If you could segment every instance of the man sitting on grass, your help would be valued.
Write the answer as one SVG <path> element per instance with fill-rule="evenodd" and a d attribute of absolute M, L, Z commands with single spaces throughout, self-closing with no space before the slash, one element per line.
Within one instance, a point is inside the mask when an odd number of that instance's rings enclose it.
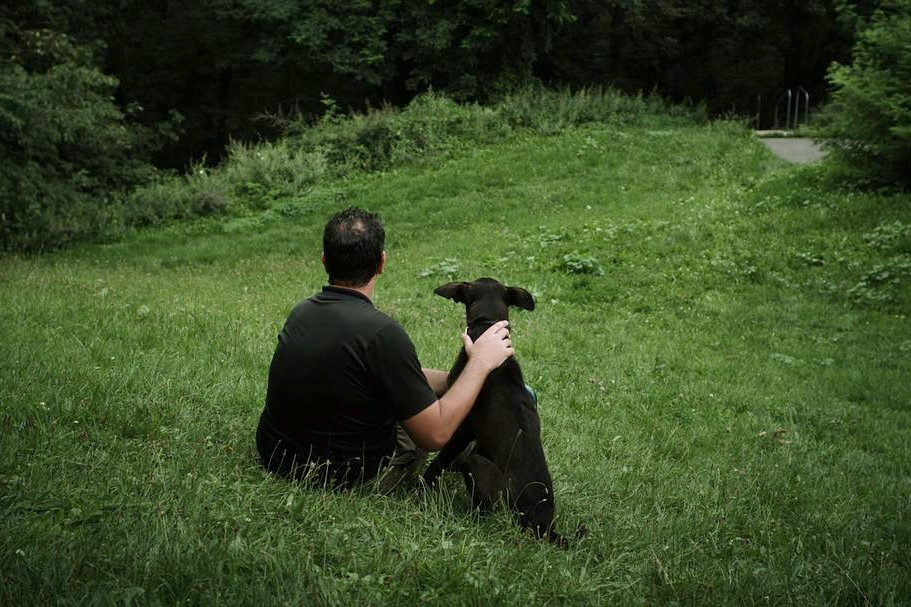
<path fill-rule="evenodd" d="M 265 406 L 257 428 L 256 443 L 263 464 L 269 471 L 292 478 L 306 478 L 338 487 L 349 487 L 378 476 L 378 489 L 387 492 L 414 473 L 428 452 L 441 449 L 468 414 L 488 374 L 514 354 L 506 320 L 495 324 L 473 343 L 466 333 L 461 336 L 470 360 L 454 384 L 447 390 L 446 372 L 421 368 L 412 342 L 398 323 L 375 308 L 371 301 L 377 279 L 385 269 L 384 228 L 376 215 L 351 207 L 334 215 L 324 228 L 322 259 L 330 284 L 294 308 L 281 331 L 270 368 Z"/>

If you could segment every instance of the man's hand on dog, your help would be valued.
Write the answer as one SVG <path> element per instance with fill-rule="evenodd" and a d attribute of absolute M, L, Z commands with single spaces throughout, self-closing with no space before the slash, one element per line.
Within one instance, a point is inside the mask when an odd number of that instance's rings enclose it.
<path fill-rule="evenodd" d="M 486 371 L 491 371 L 499 367 L 510 357 L 515 355 L 509 335 L 508 321 L 501 320 L 489 327 L 474 343 L 465 331 L 462 335 L 465 351 L 471 361 L 482 366 Z"/>

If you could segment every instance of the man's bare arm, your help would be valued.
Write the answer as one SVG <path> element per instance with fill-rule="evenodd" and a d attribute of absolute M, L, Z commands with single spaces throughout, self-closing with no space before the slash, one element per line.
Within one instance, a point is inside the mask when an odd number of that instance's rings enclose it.
<path fill-rule="evenodd" d="M 431 388 L 438 397 L 442 396 L 448 389 L 448 374 L 444 371 L 427 368 L 422 368 L 422 371 L 426 378 Z"/>
<path fill-rule="evenodd" d="M 402 425 L 418 446 L 431 451 L 437 451 L 445 445 L 471 409 L 489 373 L 498 367 L 514 354 L 509 334 L 507 321 L 500 321 L 492 326 L 473 343 L 466 333 L 462 335 L 468 360 L 462 372 L 452 386 L 436 401 L 419 413 L 403 421 Z"/>

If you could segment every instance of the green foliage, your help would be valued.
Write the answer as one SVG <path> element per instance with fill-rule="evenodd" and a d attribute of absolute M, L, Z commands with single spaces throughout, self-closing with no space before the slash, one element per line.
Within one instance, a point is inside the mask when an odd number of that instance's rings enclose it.
<path fill-rule="evenodd" d="M 860 304 L 880 306 L 896 303 L 896 299 L 901 290 L 906 290 L 908 285 L 911 281 L 911 255 L 903 255 L 894 258 L 885 263 L 874 266 L 871 270 L 864 274 L 859 282 L 847 292 L 853 302 Z"/>
<path fill-rule="evenodd" d="M 228 191 L 219 180 L 209 178 L 205 169 L 197 168 L 181 178 L 171 175 L 161 175 L 146 185 L 136 188 L 124 196 L 121 217 L 123 227 L 139 227 L 155 225 L 171 220 L 218 214 L 229 211 L 232 205 Z"/>
<path fill-rule="evenodd" d="M 486 107 L 470 103 L 458 103 L 444 95 L 429 92 L 415 97 L 400 116 L 396 126 L 399 137 L 392 161 L 417 161 L 428 155 L 444 155 L 453 151 L 492 141 L 509 135 L 512 127 L 502 119 L 496 107 Z"/>
<path fill-rule="evenodd" d="M 457 2 L 339 2 L 328 0 L 214 0 L 210 2 L 153 3 L 130 0 L 114 3 L 63 0 L 53 3 L 10 0 L 11 6 L 3 9 L 21 28 L 49 22 L 86 45 L 101 39 L 107 49 L 98 51 L 104 70 L 120 79 L 120 98 L 139 101 L 145 109 L 141 117 L 150 126 L 165 120 L 173 108 L 185 116 L 183 137 L 169 146 L 157 159 L 161 166 L 178 167 L 206 155 L 219 160 L 229 138 L 251 141 L 276 134 L 255 120 L 257 113 L 293 109 L 309 116 L 321 113 L 320 97 L 324 92 L 339 100 L 341 107 L 361 109 L 388 101 L 404 106 L 416 94 L 433 87 L 459 99 L 484 99 L 503 86 L 525 82 L 546 53 L 556 29 L 570 18 L 567 0 L 461 0 Z"/>
<path fill-rule="evenodd" d="M 215 169 L 195 164 L 185 175 L 164 177 L 129 194 L 124 205 L 123 220 L 127 226 L 151 225 L 176 219 L 222 213 L 241 214 L 274 207 L 285 213 L 297 213 L 314 188 L 341 176 L 432 162 L 462 154 L 481 146 L 522 134 L 548 134 L 591 123 L 607 124 L 636 123 L 666 125 L 695 123 L 705 119 L 701 109 L 670 105 L 655 97 L 627 96 L 611 89 L 551 90 L 539 87 L 529 87 L 510 94 L 491 106 L 457 102 L 433 91 L 417 97 L 402 111 L 390 106 L 342 116 L 332 100 L 324 97 L 325 114 L 313 124 L 303 117 L 270 116 L 286 137 L 254 145 L 235 141 L 229 145 L 227 156 Z"/>
<path fill-rule="evenodd" d="M 118 221 L 117 194 L 125 189 L 148 178 L 153 170 L 142 158 L 145 134 L 128 126 L 123 113 L 111 100 L 118 82 L 91 65 L 89 50 L 73 44 L 67 36 L 50 30 L 16 30 L 8 23 L 0 29 L 3 46 L 12 52 L 0 59 L 0 155 L 5 163 L 0 178 L 0 249 L 33 249 L 52 248 L 99 234 Z"/>
<path fill-rule="evenodd" d="M 896 220 L 896 221 L 878 226 L 872 231 L 863 235 L 864 242 L 870 246 L 880 250 L 891 251 L 907 254 L 911 254 L 911 224 Z"/>
<path fill-rule="evenodd" d="M 503 125 L 497 123 L 497 113 L 474 104 L 459 104 L 447 97 L 432 92 L 417 97 L 405 108 L 401 110 L 388 106 L 344 117 L 334 112 L 329 112 L 313 125 L 300 117 L 285 124 L 284 129 L 292 145 L 298 145 L 309 154 L 322 154 L 331 170 L 337 174 L 357 170 L 380 170 L 445 154 L 458 147 L 482 142 L 497 134 L 505 135 Z"/>
<path fill-rule="evenodd" d="M 576 252 L 572 252 L 562 256 L 559 266 L 562 270 L 570 274 L 585 274 L 604 275 L 604 271 L 596 258 L 589 256 L 583 256 Z"/>
<path fill-rule="evenodd" d="M 852 302 L 859 304 L 900 309 L 911 302 L 911 234 L 911 224 L 896 220 L 878 225 L 871 231 L 862 235 L 864 247 L 868 252 L 864 257 L 873 258 L 865 264 L 869 269 L 865 270 L 857 283 L 847 291 Z"/>
<path fill-rule="evenodd" d="M 64 66 L 34 77 L 19 68 L 4 76 L 13 84 L 15 76 L 24 79 L 18 87 L 10 86 L 4 100 L 17 100 L 16 94 L 28 97 L 17 105 L 7 104 L 6 116 L 13 122 L 15 110 L 37 121 L 37 111 L 43 108 L 45 121 L 32 130 L 23 121 L 17 122 L 19 140 L 33 146 L 20 154 L 25 167 L 5 174 L 11 183 L 6 200 L 5 247 L 15 249 L 49 248 L 130 227 L 149 226 L 176 219 L 227 213 L 239 214 L 272 207 L 306 195 L 311 188 L 333 177 L 364 171 L 375 171 L 448 156 L 521 132 L 547 132 L 599 120 L 679 120 L 669 114 L 682 112 L 653 101 L 630 98 L 609 90 L 571 92 L 535 88 L 512 94 L 492 107 L 458 103 L 434 92 L 416 97 L 403 111 L 387 106 L 343 117 L 328 100 L 327 111 L 314 125 L 300 117 L 281 123 L 288 137 L 255 145 L 233 141 L 217 169 L 196 163 L 182 176 L 163 174 L 154 176 L 140 157 L 136 131 L 130 129 L 108 96 L 89 96 L 70 80 L 68 86 L 56 80 L 71 68 Z M 74 72 L 94 86 L 114 87 L 115 81 L 90 68 L 80 68 Z M 33 97 L 54 93 L 59 103 L 43 106 Z M 55 83 L 54 91 L 43 91 L 34 79 Z M 66 101 L 69 92 L 80 97 L 71 101 L 76 108 L 68 111 Z M 76 174 L 65 179 L 62 166 Z M 131 187 L 144 179 L 148 185 Z"/>
<path fill-rule="evenodd" d="M 712 113 L 753 113 L 760 93 L 766 115 L 783 88 L 804 84 L 815 102 L 826 94 L 825 69 L 833 59 L 843 60 L 853 31 L 848 20 L 838 23 L 834 8 L 837 0 L 815 0 L 788 4 L 750 0 L 735 2 L 648 0 L 459 0 L 441 1 L 223 0 L 172 2 L 62 0 L 52 1 L 7 0 L 1 10 L 21 29 L 51 27 L 94 49 L 99 68 L 119 79 L 118 99 L 139 103 L 145 109 L 137 118 L 149 127 L 167 120 L 172 109 L 184 115 L 183 136 L 156 156 L 160 167 L 181 168 L 205 155 L 219 161 L 230 138 L 251 141 L 277 134 L 254 118 L 262 112 L 295 111 L 314 116 L 321 112 L 320 97 L 323 92 L 338 100 L 340 108 L 362 110 L 388 101 L 399 107 L 431 88 L 459 101 L 491 102 L 534 81 L 580 88 L 610 84 L 628 93 L 657 90 L 662 97 L 705 103 Z"/>
<path fill-rule="evenodd" d="M 836 88 L 824 115 L 820 117 L 820 129 L 830 139 L 829 150 L 842 161 L 852 179 L 869 184 L 911 186 L 911 41 L 911 0 L 890 0 L 882 4 L 862 30 L 852 51 L 852 59 L 849 65 L 833 64 L 828 77 Z"/>
<path fill-rule="evenodd" d="M 579 19 L 557 32 L 552 50 L 544 61 L 551 78 L 577 87 L 605 81 L 627 92 L 658 90 L 662 96 L 679 101 L 689 99 L 706 104 L 711 114 L 755 115 L 761 110 L 762 128 L 767 128 L 773 117 L 774 103 L 785 89 L 801 85 L 808 89 L 814 104 L 826 96 L 825 70 L 833 60 L 844 58 L 853 30 L 838 22 L 833 0 L 814 0 L 787 3 L 754 1 L 722 2 L 710 0 L 572 0 L 570 10 Z M 761 94 L 761 108 L 756 103 Z"/>
<path fill-rule="evenodd" d="M 486 100 L 498 94 L 527 84 L 534 75 L 534 69 L 551 51 L 553 40 L 559 29 L 572 21 L 571 2 L 564 0 L 464 0 L 460 2 L 421 2 L 407 3 L 400 22 L 396 24 L 396 48 L 401 62 L 411 67 L 404 76 L 409 89 L 419 91 L 431 86 L 443 90 L 458 100 Z"/>
<path fill-rule="evenodd" d="M 418 96 L 403 111 L 388 107 L 342 118 L 335 112 L 329 112 L 313 126 L 300 119 L 290 121 L 283 126 L 289 137 L 311 153 L 323 152 L 329 164 L 343 170 L 377 170 L 491 142 L 518 132 L 550 134 L 572 127 L 594 122 L 605 123 L 648 121 L 685 124 L 704 119 L 702 109 L 671 105 L 656 97 L 627 96 L 609 88 L 595 88 L 576 91 L 547 89 L 543 87 L 526 87 L 504 96 L 499 102 L 486 106 L 470 103 L 460 104 L 445 96 L 431 92 Z"/>
<path fill-rule="evenodd" d="M 418 272 L 418 276 L 422 278 L 441 278 L 449 280 L 455 279 L 459 271 L 460 266 L 458 260 L 453 258 L 447 258 L 423 268 Z"/>
<path fill-rule="evenodd" d="M 670 103 L 656 95 L 624 94 L 615 89 L 599 87 L 582 88 L 574 91 L 567 88 L 556 90 L 533 86 L 528 86 L 508 94 L 497 106 L 507 123 L 514 127 L 527 127 L 541 134 L 556 134 L 566 128 L 594 122 L 609 123 L 622 123 L 647 121 L 651 119 L 667 124 L 677 122 L 681 124 L 706 120 L 705 107 Z"/>

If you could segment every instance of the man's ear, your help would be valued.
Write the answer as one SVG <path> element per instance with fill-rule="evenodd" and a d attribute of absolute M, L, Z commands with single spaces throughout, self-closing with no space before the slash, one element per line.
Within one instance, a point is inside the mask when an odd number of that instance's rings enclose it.
<path fill-rule="evenodd" d="M 452 282 L 438 287 L 434 291 L 434 293 L 442 297 L 453 300 L 459 303 L 466 303 L 466 296 L 469 283 L 465 282 Z"/>
<path fill-rule="evenodd" d="M 505 300 L 508 306 L 516 306 L 530 311 L 535 309 L 535 303 L 533 297 L 527 290 L 517 287 L 507 287 Z"/>

